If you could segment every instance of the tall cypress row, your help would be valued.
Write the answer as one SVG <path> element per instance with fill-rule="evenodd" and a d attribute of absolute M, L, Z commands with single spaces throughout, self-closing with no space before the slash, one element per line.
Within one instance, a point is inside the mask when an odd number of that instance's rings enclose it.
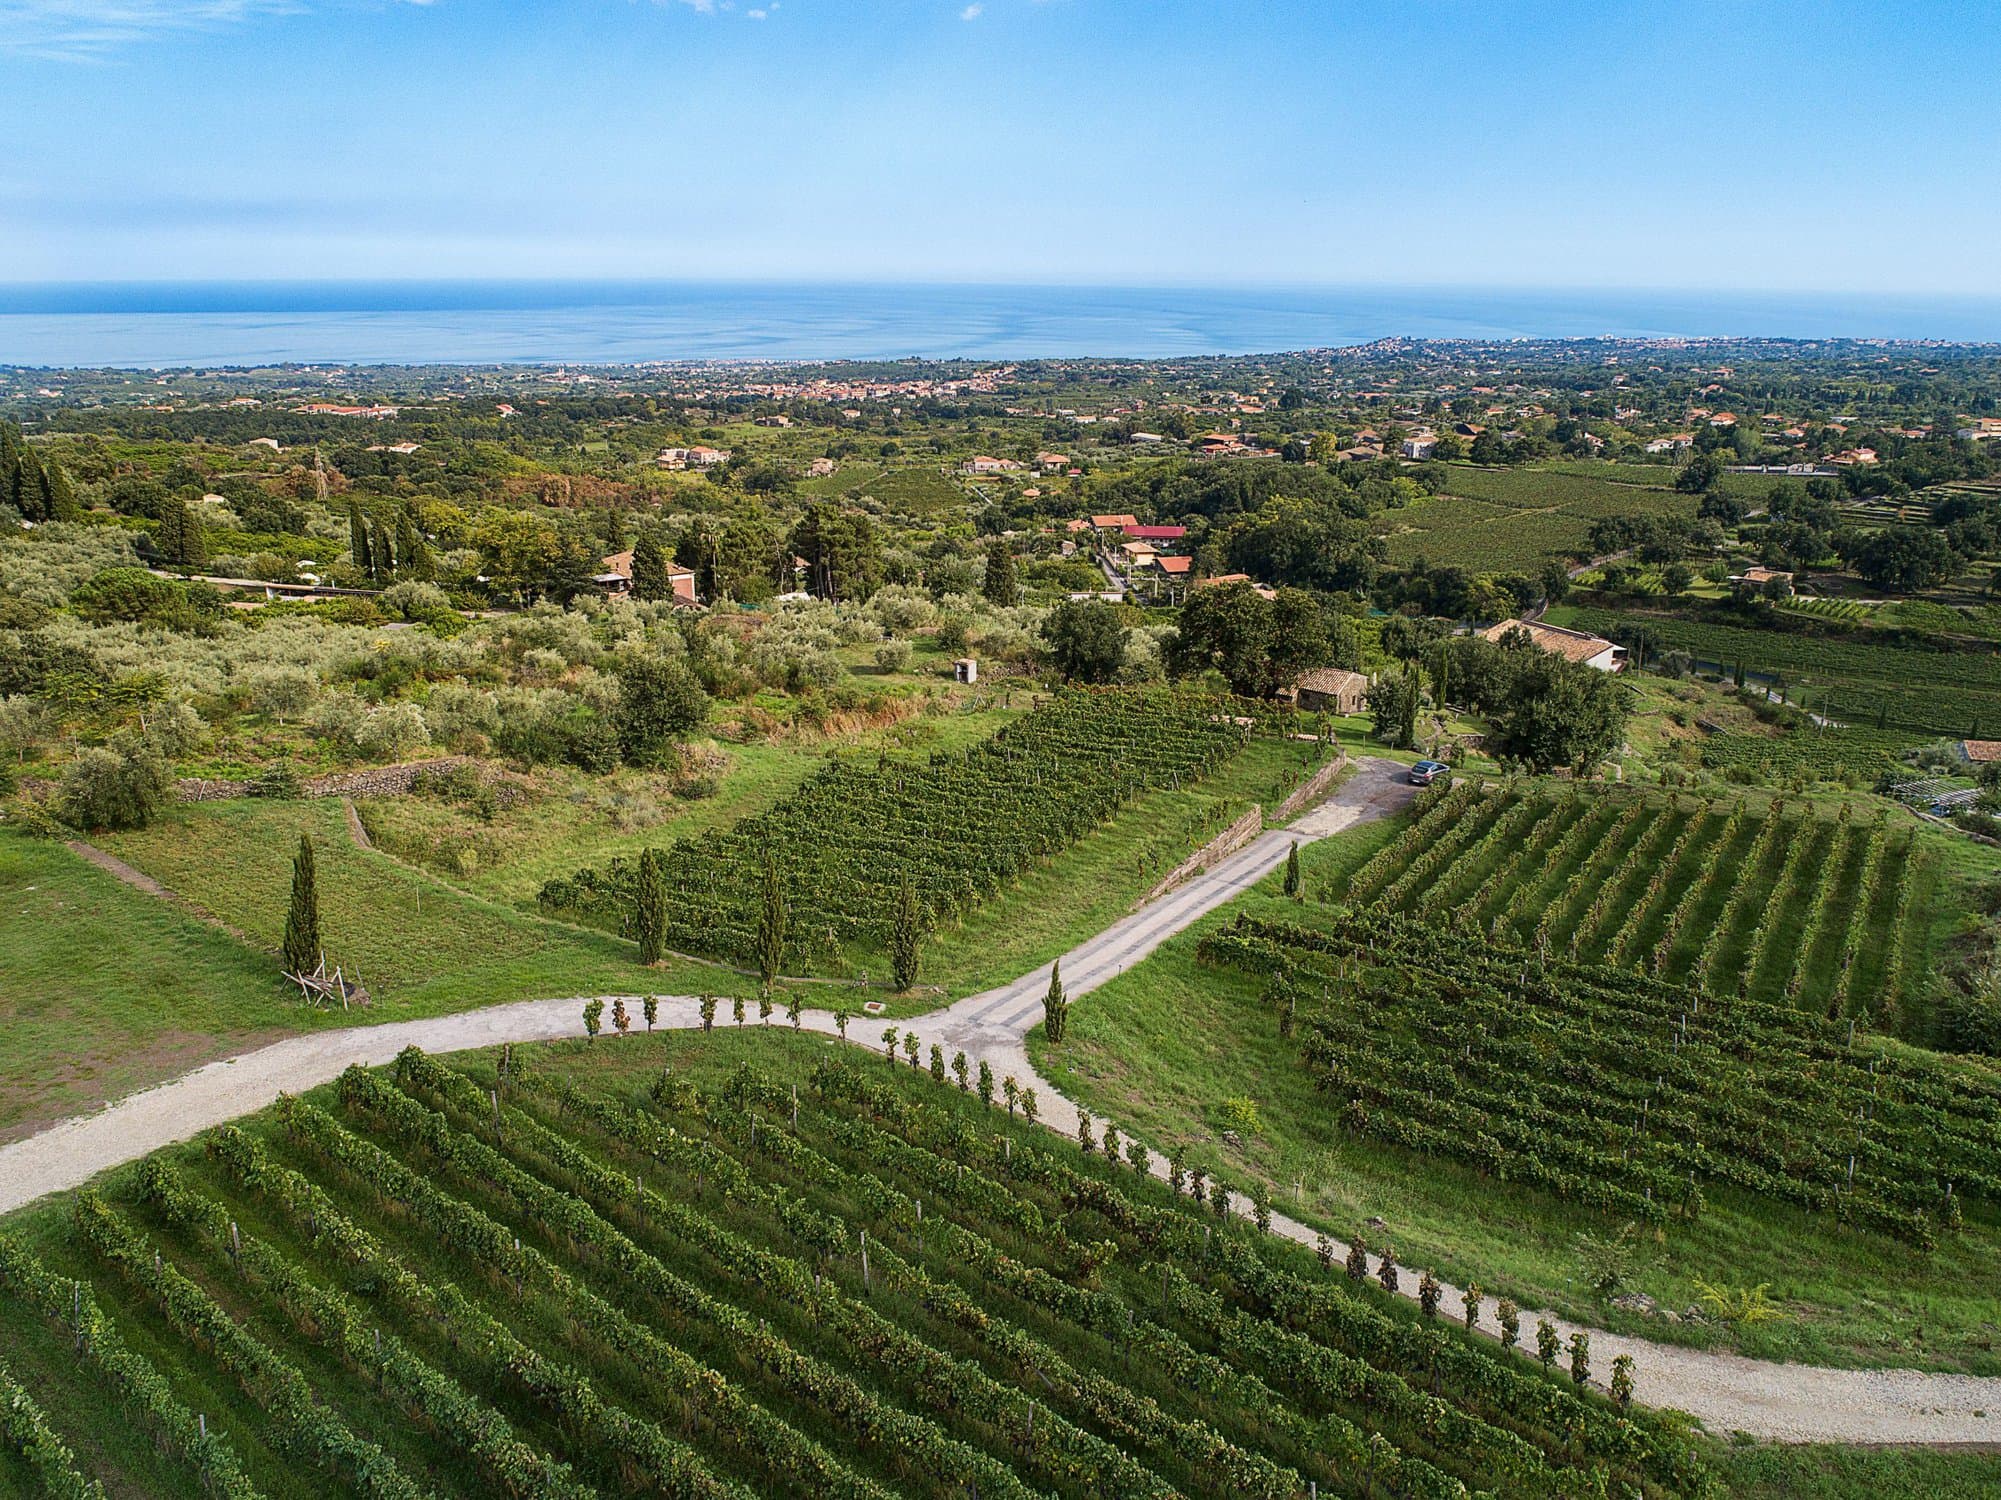
<path fill-rule="evenodd" d="M 315 857 L 310 838 L 303 835 L 293 863 L 292 885 L 283 943 L 283 959 L 287 974 L 311 973 L 319 964 L 322 947 L 316 885 Z"/>
<path fill-rule="evenodd" d="M 1052 1044 L 1061 1043 L 1067 1025 L 1068 999 L 1061 981 L 1060 960 L 1053 964 L 1049 986 L 1044 998 L 1046 1040 Z"/>
<path fill-rule="evenodd" d="M 919 935 L 919 912 L 914 888 L 907 876 L 902 883 L 894 915 L 891 938 L 891 957 L 894 988 L 899 992 L 908 991 L 916 981 L 918 966 Z"/>
<path fill-rule="evenodd" d="M 788 918 L 783 888 L 774 856 L 767 850 L 763 863 L 762 899 L 757 935 L 757 947 L 760 975 L 767 986 L 777 978 L 782 965 L 785 947 Z"/>
<path fill-rule="evenodd" d="M 358 501 L 351 501 L 349 507 L 351 559 L 355 568 L 365 574 L 372 572 L 372 556 L 366 519 Z"/>
<path fill-rule="evenodd" d="M 386 580 L 393 574 L 395 567 L 395 558 L 388 531 L 381 521 L 377 519 L 371 529 L 370 554 L 370 572 L 372 577 L 378 580 Z"/>
<path fill-rule="evenodd" d="M 641 853 L 638 876 L 637 911 L 635 925 L 641 964 L 650 965 L 659 962 L 664 952 L 665 906 L 666 898 L 664 872 L 659 852 L 649 847 Z"/>

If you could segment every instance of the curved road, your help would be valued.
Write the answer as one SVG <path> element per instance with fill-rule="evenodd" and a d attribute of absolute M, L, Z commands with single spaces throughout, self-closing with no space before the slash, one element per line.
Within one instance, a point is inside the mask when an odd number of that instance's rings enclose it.
<path fill-rule="evenodd" d="M 0 1149 L 0 1215 L 83 1182 L 105 1170 L 270 1104 L 282 1092 L 299 1092 L 331 1080 L 350 1064 L 384 1065 L 407 1045 L 439 1052 L 576 1036 L 583 996 L 516 1003 L 432 1019 L 351 1028 L 292 1038 L 216 1063 Z M 1735 1431 L 1790 1442 L 2001 1444 L 2001 1379 L 1904 1371 L 1834 1370 L 1686 1349 L 1589 1329 L 1594 1367 L 1607 1371 L 1617 1354 L 1633 1356 L 1639 1396 L 1649 1404 L 1684 1409 L 1720 1435 Z M 1310 842 L 1403 807 L 1413 794 L 1396 763 L 1366 758 L 1330 798 L 1286 829 L 1269 831 L 1233 856 L 1123 919 L 1061 959 L 1066 991 L 1073 1000 L 1110 980 L 1216 908 L 1282 866 L 1292 842 Z M 1027 1033 L 1039 1020 L 1050 969 L 1045 966 L 1008 985 L 974 995 L 897 1026 L 1013 1077 L 1049 1102 L 1042 1116 L 1049 1128 L 1075 1137 L 1077 1109 L 1034 1071 L 1024 1047 Z M 661 1005 L 660 1025 L 687 1029 L 700 1025 L 695 997 L 671 997 Z M 1313 1245 L 1318 1232 L 1275 1211 L 1273 1231 Z M 805 1011 L 802 1024 L 820 1033 L 836 1032 L 831 1011 Z M 1464 1318 L 1460 1289 L 1446 1286 L 1441 1299 L 1444 1317 Z M 857 1019 L 857 1042 L 875 1043 L 866 1019 Z M 1417 1268 L 1406 1268 L 1404 1295 L 1415 1297 Z M 1575 1326 L 1551 1317 L 1566 1343 Z M 1525 1328 L 1547 1314 L 1522 1309 Z M 1155 1174 L 1164 1177 L 1167 1166 L 1156 1151 Z M 1494 1333 L 1490 1312 L 1480 1331 Z"/>

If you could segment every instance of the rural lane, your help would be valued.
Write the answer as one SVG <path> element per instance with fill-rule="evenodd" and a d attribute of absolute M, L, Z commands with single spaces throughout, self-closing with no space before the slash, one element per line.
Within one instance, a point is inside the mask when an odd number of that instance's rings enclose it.
<path fill-rule="evenodd" d="M 84 1182 L 101 1172 L 330 1080 L 350 1065 L 386 1065 L 407 1045 L 440 1052 L 577 1036 L 584 995 L 515 1003 L 429 1019 L 356 1027 L 295 1037 L 216 1063 L 0 1148 L 0 1215 Z M 1895 1370 L 1845 1370 L 1771 1362 L 1671 1346 L 1586 1328 L 1600 1380 L 1618 1354 L 1632 1355 L 1640 1400 L 1689 1412 L 1718 1435 L 1736 1431 L 1785 1442 L 1968 1444 L 2001 1443 L 2001 1379 Z M 1060 959 L 1066 992 L 1074 1000 L 1107 982 L 1283 865 L 1290 846 L 1322 838 L 1407 806 L 1413 793 L 1395 762 L 1365 758 L 1328 799 L 1285 828 L 1267 831 L 1234 855 L 1125 917 Z M 1037 1091 L 1047 1128 L 1075 1139 L 1078 1109 L 1035 1071 L 1025 1049 L 1026 1034 L 1040 1020 L 1050 969 L 1045 965 L 1016 981 L 895 1024 L 931 1044 L 958 1051 Z M 663 998 L 658 1024 L 671 1029 L 700 1026 L 697 999 L 684 996 Z M 1318 1232 L 1274 1210 L 1272 1231 L 1311 1246 Z M 837 1030 L 831 1011 L 803 1011 L 802 1026 L 829 1035 Z M 1463 1320 L 1461 1290 L 1447 1285 L 1441 1295 L 1441 1316 Z M 849 1022 L 859 1045 L 877 1045 L 868 1017 Z M 1401 1279 L 1402 1294 L 1415 1299 L 1418 1267 Z M 1521 1322 L 1530 1336 L 1541 1313 L 1524 1307 Z M 1550 1316 L 1565 1344 L 1577 1326 Z M 1494 1334 L 1490 1301 L 1479 1331 Z M 1156 1147 L 1153 1173 L 1164 1178 L 1167 1167 Z M 1348 1247 L 1336 1240 L 1332 1253 L 1344 1259 Z"/>

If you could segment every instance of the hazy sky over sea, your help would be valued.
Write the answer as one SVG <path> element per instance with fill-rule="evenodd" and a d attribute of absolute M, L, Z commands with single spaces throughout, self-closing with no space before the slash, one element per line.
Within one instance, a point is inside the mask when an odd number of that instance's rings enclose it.
<path fill-rule="evenodd" d="M 615 277 L 1237 284 L 1638 286 L 1995 295 L 2001 206 L 1988 170 L 2001 153 L 2001 29 L 1990 4 L 1545 0 L 1529 7 L 1427 0 L 441 0 L 0 0 L 0 81 L 8 146 L 0 156 L 0 280 L 419 277 Z"/>

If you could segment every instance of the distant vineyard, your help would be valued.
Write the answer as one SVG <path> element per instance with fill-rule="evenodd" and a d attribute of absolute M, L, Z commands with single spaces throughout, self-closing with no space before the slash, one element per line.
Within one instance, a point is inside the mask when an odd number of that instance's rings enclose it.
<path fill-rule="evenodd" d="M 1417 821 L 1349 877 L 1341 895 L 1353 907 L 1411 913 L 1550 953 L 1644 970 L 1668 980 L 1838 1016 L 1894 1019 L 1912 982 L 1923 914 L 1917 901 L 1931 874 L 1910 830 L 1791 809 L 1777 801 L 1767 813 L 1698 801 L 1535 790 L 1493 792 L 1468 781 L 1432 801 Z"/>
<path fill-rule="evenodd" d="M 1065 693 L 970 749 L 917 761 L 833 762 L 778 806 L 725 832 L 682 841 L 663 852 L 668 868 L 667 947 L 739 959 L 753 956 L 764 860 L 775 862 L 788 904 L 790 947 L 795 954 L 822 952 L 855 941 L 884 943 L 902 883 L 912 882 L 925 925 L 968 911 L 1036 861 L 1063 849 L 1135 796 L 1201 778 L 1243 747 L 1258 709 L 1195 693 L 1114 691 Z M 543 908 L 620 931 L 631 928 L 637 861 L 618 860 L 546 883 L 538 897 Z"/>
<path fill-rule="evenodd" d="M 1855 780 L 1867 785 L 1899 766 L 1898 753 L 1922 742 L 1922 737 L 1901 731 L 1846 727 L 1827 730 L 1805 729 L 1781 735 L 1715 734 L 1701 743 L 1702 765 L 1724 772 L 1743 767 L 1761 778 L 1797 778 L 1808 782 Z"/>
<path fill-rule="evenodd" d="M 1703 1493 L 1701 1461 L 1678 1429 L 1547 1379 L 1522 1357 L 1439 1325 L 1256 1228 L 1227 1189 L 1198 1202 L 1134 1171 L 1144 1154 L 1112 1159 L 1005 1130 L 968 1095 L 873 1065 L 824 1062 L 803 1089 L 742 1068 L 709 1093 L 672 1078 L 625 1098 L 519 1070 L 466 1072 L 412 1051 L 388 1074 L 350 1070 L 329 1107 L 289 1098 L 261 1119 L 208 1133 L 205 1154 L 149 1161 L 129 1189 L 78 1194 L 66 1255 L 89 1270 L 74 1282 L 19 1243 L 0 1241 L 0 1357 L 34 1324 L 59 1346 L 50 1410 L 120 1409 L 164 1481 L 118 1488 L 184 1494 L 324 1493 L 839 1497 L 1250 1497 L 1622 1494 L 1656 1496 Z M 79 1486 L 65 1438 L 39 1410 L 14 1419 Z"/>
<path fill-rule="evenodd" d="M 1632 616 L 1582 607 L 1564 611 L 1560 622 L 1599 634 L 1642 623 L 1658 633 L 1664 649 L 1685 651 L 1700 661 L 1732 672 L 1738 666 L 1761 677 L 1782 679 L 1791 697 L 1841 722 L 1855 725 L 1896 728 L 1942 737 L 2001 736 L 2001 652 L 1928 650 L 1919 647 L 1831 639 L 1781 628 L 1759 629 L 1670 617 Z"/>
<path fill-rule="evenodd" d="M 1723 1185 L 1786 1202 L 1929 1248 L 1963 1221 L 1962 1199 L 2001 1208 L 2001 1078 L 1854 1041 L 1847 1025 L 1735 997 L 1724 998 L 1606 966 L 1545 959 L 1476 934 L 1382 912 L 1341 912 L 1321 930 L 1244 918 L 1204 941 L 1205 959 L 1271 975 L 1303 1024 L 1302 1059 L 1349 1129 L 1654 1225 L 1703 1211 L 1703 1188 Z"/>
<path fill-rule="evenodd" d="M 1447 469 L 1447 493 L 1381 517 L 1377 525 L 1389 532 L 1390 560 L 1404 565 L 1421 556 L 1436 565 L 1462 566 L 1482 571 L 1507 570 L 1530 571 L 1552 555 L 1585 555 L 1592 522 L 1611 516 L 1659 515 L 1693 518 L 1696 499 L 1671 490 L 1551 468 L 1493 469 L 1454 464 Z M 1670 485 L 1672 470 L 1646 470 L 1646 483 Z"/>

